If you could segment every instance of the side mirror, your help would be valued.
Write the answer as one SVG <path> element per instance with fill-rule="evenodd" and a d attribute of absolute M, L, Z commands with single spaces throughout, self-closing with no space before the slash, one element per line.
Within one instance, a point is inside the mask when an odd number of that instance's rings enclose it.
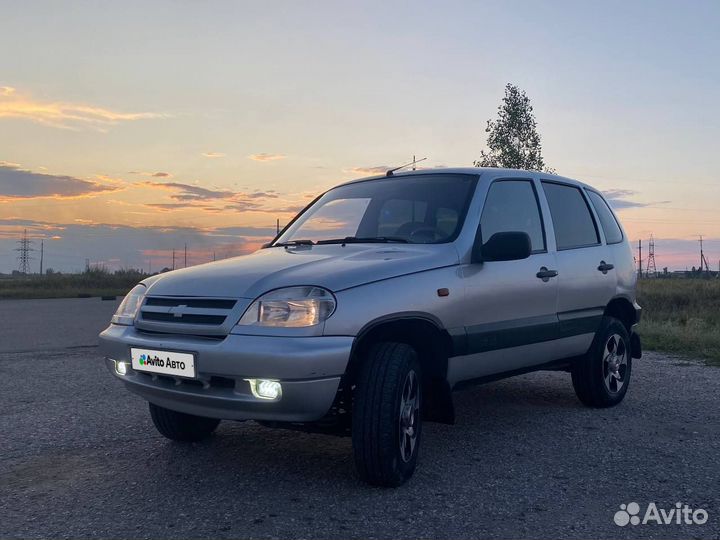
<path fill-rule="evenodd" d="M 473 260 L 481 254 L 481 261 L 503 261 L 520 260 L 528 258 L 531 253 L 531 241 L 529 235 L 524 232 L 512 231 L 495 233 L 481 246 L 480 250 L 473 249 Z M 476 250 L 481 252 L 476 254 Z"/>

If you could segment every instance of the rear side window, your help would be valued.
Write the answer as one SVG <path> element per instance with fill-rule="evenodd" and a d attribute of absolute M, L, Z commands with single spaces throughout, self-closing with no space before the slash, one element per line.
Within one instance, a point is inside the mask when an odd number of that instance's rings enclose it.
<path fill-rule="evenodd" d="M 586 191 L 597 214 L 605 235 L 608 244 L 620 243 L 623 238 L 622 232 L 618 224 L 616 219 L 605 200 L 597 193 L 593 191 L 587 190 Z"/>
<path fill-rule="evenodd" d="M 600 244 L 598 233 L 588 205 L 579 188 L 572 186 L 547 182 L 543 182 L 543 187 L 550 209 L 555 232 L 556 241 L 558 249 L 569 249 Z"/>
<path fill-rule="evenodd" d="M 530 236 L 532 252 L 545 251 L 545 243 L 542 220 L 534 188 L 531 182 L 527 180 L 501 180 L 493 183 L 490 187 L 485 203 L 481 219 L 481 231 L 483 242 L 487 241 L 492 235 L 498 232 L 507 232 L 514 231 L 525 232 Z"/>

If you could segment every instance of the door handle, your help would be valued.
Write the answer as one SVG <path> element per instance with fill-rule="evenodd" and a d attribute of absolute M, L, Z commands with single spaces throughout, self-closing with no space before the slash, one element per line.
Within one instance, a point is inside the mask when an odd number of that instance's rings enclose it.
<path fill-rule="evenodd" d="M 597 270 L 602 272 L 603 274 L 607 274 L 608 271 L 614 269 L 614 265 L 613 264 L 609 264 L 607 263 L 603 260 L 597 268 Z"/>
<path fill-rule="evenodd" d="M 557 276 L 558 272 L 556 270 L 552 270 L 546 269 L 548 268 L 544 266 L 536 273 L 536 277 L 541 279 L 545 282 L 549 281 L 549 279 Z"/>

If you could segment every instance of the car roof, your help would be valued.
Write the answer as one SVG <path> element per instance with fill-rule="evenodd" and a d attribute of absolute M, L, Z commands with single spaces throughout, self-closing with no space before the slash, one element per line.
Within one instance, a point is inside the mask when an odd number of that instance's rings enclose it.
<path fill-rule="evenodd" d="M 581 181 L 551 173 L 539 171 L 530 171 L 518 169 L 482 167 L 458 167 L 456 168 L 439 168 L 404 171 L 399 171 L 395 172 L 389 177 L 385 174 L 366 177 L 355 179 L 341 184 L 335 187 L 364 182 L 401 177 L 434 174 L 445 174 L 450 175 L 454 174 L 473 175 L 479 175 L 481 179 L 486 179 L 491 180 L 496 178 L 511 177 L 520 177 L 529 175 L 536 175 L 545 180 L 554 180 L 579 186 L 589 188 L 594 190 L 595 188 Z"/>

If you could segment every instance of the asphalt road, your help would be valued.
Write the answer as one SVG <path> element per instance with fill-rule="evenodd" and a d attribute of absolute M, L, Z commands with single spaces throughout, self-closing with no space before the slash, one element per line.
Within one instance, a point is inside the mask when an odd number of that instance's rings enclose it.
<path fill-rule="evenodd" d="M 97 331 L 105 325 L 115 304 L 96 300 L 0 302 L 0 538 L 68 537 L 147 538 L 359 538 L 720 538 L 720 369 L 650 353 L 635 363 L 631 387 L 624 403 L 611 410 L 589 410 L 576 401 L 567 373 L 536 373 L 456 393 L 457 425 L 426 424 L 420 466 L 411 482 L 396 490 L 367 487 L 354 477 L 349 439 L 267 429 L 253 423 L 224 422 L 210 441 L 186 445 L 166 441 L 153 430 L 145 402 L 127 392 L 106 372 L 93 345 Z M 669 511 L 677 501 L 708 511 L 706 525 L 614 525 L 613 518 L 620 505 L 638 501 L 643 512 L 650 501 Z"/>

